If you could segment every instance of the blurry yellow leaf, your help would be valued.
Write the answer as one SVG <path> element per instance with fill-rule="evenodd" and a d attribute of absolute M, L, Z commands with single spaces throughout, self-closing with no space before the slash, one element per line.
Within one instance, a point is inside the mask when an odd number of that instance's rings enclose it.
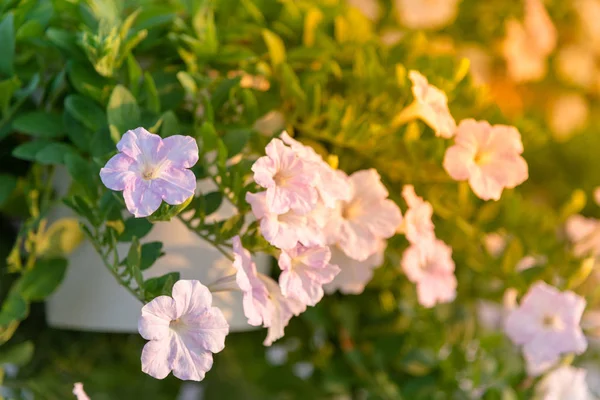
<path fill-rule="evenodd" d="M 76 218 L 65 218 L 59 220 L 52 224 L 42 237 L 37 244 L 38 246 L 38 252 L 46 257 L 55 257 L 67 255 L 69 254 L 80 244 L 84 237 L 84 235 L 80 228 L 79 223 Z"/>
<path fill-rule="evenodd" d="M 279 36 L 272 32 L 266 29 L 262 29 L 262 35 L 265 42 L 266 43 L 273 67 L 278 66 L 286 60 L 286 53 L 285 46 L 283 40 Z"/>
<path fill-rule="evenodd" d="M 321 11 L 317 8 L 313 8 L 308 11 L 304 23 L 304 28 L 303 41 L 304 45 L 308 47 L 312 47 L 315 43 L 316 31 L 318 24 L 323 20 L 323 15 Z"/>
<path fill-rule="evenodd" d="M 587 201 L 585 192 L 580 189 L 576 189 L 572 194 L 569 200 L 561 209 L 560 214 L 560 218 L 563 220 L 567 219 L 570 216 L 579 213 L 585 206 Z"/>
<path fill-rule="evenodd" d="M 576 288 L 585 282 L 593 270 L 595 263 L 595 257 L 590 257 L 583 260 L 579 268 L 573 273 L 568 280 L 567 285 L 567 289 L 574 289 Z"/>

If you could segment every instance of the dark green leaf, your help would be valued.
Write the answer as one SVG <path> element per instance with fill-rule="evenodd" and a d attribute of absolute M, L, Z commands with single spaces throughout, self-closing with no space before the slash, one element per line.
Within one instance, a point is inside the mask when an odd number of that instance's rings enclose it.
<path fill-rule="evenodd" d="M 175 114 L 171 111 L 167 111 L 167 112 L 163 114 L 161 118 L 162 122 L 160 130 L 160 133 L 163 138 L 180 133 L 180 128 L 178 120 Z"/>
<path fill-rule="evenodd" d="M 28 305 L 27 303 L 20 294 L 12 290 L 4 301 L 0 310 L 0 326 L 5 326 L 9 325 L 12 321 L 19 321 L 23 320 L 27 316 L 28 310 Z"/>
<path fill-rule="evenodd" d="M 62 143 L 50 143 L 45 147 L 38 151 L 35 156 L 35 160 L 41 164 L 46 165 L 60 164 L 64 164 L 65 160 L 68 155 L 75 155 L 77 154 L 75 150 L 72 146 Z"/>
<path fill-rule="evenodd" d="M 149 242 L 151 243 L 146 243 L 141 246 L 141 259 L 140 268 L 142 271 L 147 269 L 151 267 L 155 262 L 159 258 L 165 254 L 162 250 L 163 244 L 160 242 Z"/>
<path fill-rule="evenodd" d="M 81 185 L 84 188 L 90 199 L 95 200 L 98 196 L 96 184 L 96 178 L 88 161 L 84 159 L 76 153 L 69 153 L 64 158 L 67 169 L 74 181 Z"/>
<path fill-rule="evenodd" d="M 223 80 L 217 87 L 212 94 L 211 99 L 211 104 L 214 111 L 217 112 L 225 103 L 229 96 L 231 89 L 238 85 L 241 79 L 240 77 L 235 77 L 237 78 Z"/>
<path fill-rule="evenodd" d="M 81 95 L 70 95 L 65 100 L 64 104 L 66 111 L 70 113 L 75 119 L 93 132 L 97 131 L 106 125 L 107 121 L 103 110 L 93 101 Z"/>
<path fill-rule="evenodd" d="M 246 145 L 249 139 L 250 135 L 250 130 L 237 129 L 239 130 L 231 130 L 227 132 L 223 137 L 223 141 L 227 149 L 227 153 L 229 158 L 233 157 L 242 151 Z"/>
<path fill-rule="evenodd" d="M 20 86 L 19 80 L 16 76 L 9 79 L 0 81 L 0 112 L 4 115 L 7 111 L 14 93 Z"/>
<path fill-rule="evenodd" d="M 6 174 L 0 174 L 0 207 L 7 200 L 17 185 L 17 180 L 14 176 Z"/>
<path fill-rule="evenodd" d="M 34 351 L 34 345 L 32 341 L 28 341 L 15 345 L 7 349 L 3 348 L 0 354 L 0 365 L 7 363 L 13 364 L 19 366 L 23 366 L 27 364 L 31 359 L 33 355 Z"/>
<path fill-rule="evenodd" d="M 111 94 L 107 108 L 107 112 L 108 120 L 111 130 L 116 130 L 116 132 L 110 132 L 114 135 L 118 134 L 119 137 L 128 130 L 138 128 L 141 123 L 141 114 L 137 102 L 131 93 L 124 87 L 120 85 L 117 85 Z"/>
<path fill-rule="evenodd" d="M 67 265 L 67 260 L 60 258 L 54 258 L 56 259 L 38 260 L 33 268 L 25 273 L 18 281 L 16 285 L 18 291 L 25 300 L 32 301 L 39 301 L 43 300 L 55 290 L 61 282 L 66 271 Z"/>
<path fill-rule="evenodd" d="M 137 218 L 131 217 L 125 221 L 125 230 L 121 236 L 119 236 L 118 241 L 121 242 L 128 242 L 132 241 L 135 236 L 140 239 L 144 237 L 149 233 L 153 226 L 153 224 L 144 218 Z"/>
<path fill-rule="evenodd" d="M 144 86 L 146 97 L 146 105 L 149 110 L 157 114 L 160 113 L 161 106 L 159 97 L 155 82 L 150 73 L 146 72 L 144 75 Z"/>
<path fill-rule="evenodd" d="M 140 267 L 142 254 L 141 253 L 141 247 L 138 238 L 134 236 L 127 256 L 126 263 L 128 270 L 131 275 L 135 280 L 139 287 L 143 287 L 143 278 Z"/>
<path fill-rule="evenodd" d="M 200 132 L 199 133 L 202 140 L 202 151 L 206 153 L 216 149 L 217 148 L 217 144 L 219 137 L 212 123 L 204 122 L 200 128 Z"/>
<path fill-rule="evenodd" d="M 21 114 L 13 120 L 13 128 L 16 130 L 29 135 L 45 138 L 61 138 L 64 134 L 64 129 L 61 116 L 58 114 L 53 114 L 41 111 L 32 112 Z"/>
<path fill-rule="evenodd" d="M 217 190 L 216 192 L 212 192 L 204 195 L 204 212 L 206 217 L 212 214 L 217 211 L 217 209 L 221 206 L 223 198 L 223 194 Z"/>
<path fill-rule="evenodd" d="M 219 237 L 224 240 L 229 239 L 239 233 L 244 223 L 244 215 L 240 214 L 237 214 L 232 217 L 226 220 L 223 224 L 219 233 Z"/>
<path fill-rule="evenodd" d="M 34 141 L 28 142 L 20 145 L 13 150 L 12 155 L 16 158 L 29 161 L 35 161 L 36 155 L 38 152 L 52 143 L 48 141 L 44 140 L 36 140 Z"/>
<path fill-rule="evenodd" d="M 172 272 L 161 276 L 149 279 L 144 282 L 144 289 L 146 293 L 146 300 L 150 301 L 154 298 L 161 295 L 171 295 L 173 285 L 180 279 L 180 272 Z"/>
<path fill-rule="evenodd" d="M 2 54 L 0 57 L 0 74 L 10 78 L 14 73 L 15 45 L 15 38 L 13 14 L 8 12 L 0 22 L 0 46 Z"/>

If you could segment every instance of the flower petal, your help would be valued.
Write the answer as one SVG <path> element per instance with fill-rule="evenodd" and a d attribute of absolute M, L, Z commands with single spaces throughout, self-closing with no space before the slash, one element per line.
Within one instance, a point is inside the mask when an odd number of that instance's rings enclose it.
<path fill-rule="evenodd" d="M 216 307 L 211 307 L 199 313 L 195 312 L 183 315 L 180 322 L 186 327 L 177 332 L 188 347 L 192 346 L 195 348 L 202 348 L 214 353 L 220 352 L 225 346 L 225 338 L 229 332 L 229 326 L 221 310 Z"/>
<path fill-rule="evenodd" d="M 135 128 L 137 129 L 127 131 L 121 138 L 117 145 L 117 149 L 133 159 L 138 160 L 142 158 L 152 163 L 158 162 L 158 152 L 162 142 L 160 136 L 151 133 L 141 127 Z"/>
<path fill-rule="evenodd" d="M 100 171 L 100 177 L 104 185 L 109 189 L 117 191 L 123 191 L 129 182 L 135 178 L 137 163 L 135 160 L 124 154 L 115 154 Z"/>
<path fill-rule="evenodd" d="M 162 199 L 169 204 L 174 205 L 178 205 L 183 203 L 194 194 L 197 182 L 194 174 L 191 170 L 172 167 L 169 167 L 161 170 L 159 175 L 153 182 L 153 190 L 158 193 L 160 193 Z"/>
<path fill-rule="evenodd" d="M 199 314 L 204 312 L 212 306 L 212 295 L 207 287 L 203 285 L 200 281 L 194 280 L 178 280 L 174 285 L 172 291 L 172 297 L 175 303 L 176 311 L 176 315 L 174 319 L 179 318 L 187 314 Z"/>
<path fill-rule="evenodd" d="M 152 189 L 152 181 L 146 181 L 137 177 L 131 180 L 124 190 L 123 195 L 127 209 L 136 217 L 146 217 L 150 215 L 158 209 L 162 201 L 161 196 Z"/>
<path fill-rule="evenodd" d="M 161 156 L 169 160 L 172 166 L 179 168 L 190 168 L 196 164 L 199 158 L 199 152 L 196 140 L 192 136 L 175 135 L 166 138 L 162 141 L 163 145 L 161 149 Z"/>
<path fill-rule="evenodd" d="M 138 322 L 138 330 L 141 336 L 147 340 L 159 340 L 169 336 L 169 325 L 171 321 L 177 318 L 176 311 L 176 306 L 174 301 L 171 297 L 165 296 L 158 296 L 144 306 L 141 311 L 141 315 Z"/>
<path fill-rule="evenodd" d="M 201 347 L 196 347 L 194 343 L 186 342 L 184 338 L 175 334 L 173 337 L 173 352 L 170 359 L 170 366 L 175 377 L 184 380 L 201 381 L 205 378 L 205 373 L 211 369 L 213 364 L 213 354 Z"/>
<path fill-rule="evenodd" d="M 446 150 L 443 162 L 443 166 L 447 173 L 454 179 L 459 181 L 468 179 L 470 177 L 471 173 L 475 166 L 474 159 L 475 153 L 471 150 L 461 146 L 455 145 Z"/>
<path fill-rule="evenodd" d="M 176 357 L 177 353 L 177 347 L 173 348 L 173 336 L 172 332 L 170 335 L 160 340 L 154 340 L 147 342 L 143 349 L 141 357 L 142 371 L 147 374 L 157 379 L 164 379 L 171 371 L 170 361 Z"/>

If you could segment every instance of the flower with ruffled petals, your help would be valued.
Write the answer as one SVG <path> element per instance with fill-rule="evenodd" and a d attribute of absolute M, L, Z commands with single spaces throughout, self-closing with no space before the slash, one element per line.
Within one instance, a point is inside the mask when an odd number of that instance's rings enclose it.
<path fill-rule="evenodd" d="M 438 29 L 448 25 L 455 19 L 458 9 L 458 0 L 395 0 L 395 5 L 397 14 L 400 21 L 404 26 L 410 29 Z"/>
<path fill-rule="evenodd" d="M 336 246 L 331 246 L 331 263 L 339 266 L 340 271 L 331 283 L 324 285 L 324 289 L 326 293 L 330 294 L 338 290 L 344 294 L 361 294 L 373 276 L 374 270 L 382 264 L 384 260 L 384 254 L 387 243 L 383 240 L 378 242 L 376 252 L 371 255 L 364 261 L 358 261 L 349 257 L 340 249 Z"/>
<path fill-rule="evenodd" d="M 211 369 L 213 361 L 212 353 L 220 352 L 224 347 L 225 338 L 229 331 L 229 325 L 220 309 L 212 306 L 212 295 L 206 287 L 196 280 L 178 280 L 173 287 L 171 296 L 158 296 L 142 308 L 138 329 L 141 336 L 149 342 L 144 346 L 141 357 L 142 371 L 158 379 L 164 379 L 171 371 L 178 379 L 199 381 L 203 380 L 206 372 Z"/>
<path fill-rule="evenodd" d="M 279 278 L 279 282 L 283 296 L 294 298 L 304 304 L 312 306 L 316 305 L 322 298 L 324 294 L 323 289 L 323 285 L 331 282 L 340 271 L 340 268 L 336 265 L 330 264 L 331 254 L 329 247 L 325 246 L 321 246 L 305 247 L 300 245 L 292 249 L 282 251 L 279 257 L 278 262 L 282 272 Z"/>
<path fill-rule="evenodd" d="M 524 25 L 535 49 L 540 53 L 546 56 L 552 53 L 556 47 L 557 41 L 557 31 L 548 13 L 543 4 L 542 0 L 526 0 L 525 5 L 525 10 Z"/>
<path fill-rule="evenodd" d="M 138 128 L 126 132 L 117 145 L 119 153 L 110 159 L 100 173 L 100 177 L 105 186 L 111 190 L 122 191 L 127 209 L 136 217 L 145 217 L 150 215 L 159 208 L 162 201 L 172 205 L 178 205 L 183 203 L 194 194 L 196 186 L 196 179 L 194 173 L 189 170 L 198 160 L 198 147 L 194 138 L 187 136 L 175 135 L 163 139 L 159 136 L 148 132 L 143 128 Z"/>
<path fill-rule="evenodd" d="M 417 71 L 413 70 L 409 72 L 409 77 L 412 82 L 412 91 L 415 99 L 413 103 L 402 111 L 392 122 L 392 126 L 398 126 L 413 119 L 418 118 L 427 124 L 435 133 L 437 137 L 450 138 L 454 135 L 456 127 L 456 123 L 449 110 L 447 97 L 445 93 L 428 82 L 427 78 Z"/>
<path fill-rule="evenodd" d="M 274 308 L 272 316 L 271 323 L 267 326 L 268 330 L 267 336 L 263 343 L 265 346 L 269 346 L 275 341 L 284 336 L 284 329 L 288 324 L 291 318 L 299 315 L 306 310 L 306 305 L 294 298 L 283 296 L 279 285 L 272 278 L 262 275 L 261 278 L 268 290 Z"/>
<path fill-rule="evenodd" d="M 415 244 L 421 242 L 433 240 L 435 236 L 434 231 L 434 225 L 432 221 L 433 209 L 430 203 L 425 201 L 420 197 L 416 195 L 413 185 L 405 185 L 402 191 L 402 195 L 408 206 L 409 207 L 404 216 L 403 230 L 408 241 Z"/>
<path fill-rule="evenodd" d="M 536 388 L 536 399 L 543 400 L 592 400 L 593 398 L 586 382 L 586 377 L 587 371 L 583 369 L 567 365 L 564 365 L 551 372 L 542 379 L 538 384 Z"/>
<path fill-rule="evenodd" d="M 317 178 L 317 169 L 314 163 L 298 157 L 296 153 L 279 139 L 273 139 L 265 148 L 266 156 L 261 157 L 253 164 L 252 169 L 255 182 L 266 189 L 266 198 L 268 209 L 273 213 L 280 214 L 287 213 L 290 209 L 299 214 L 305 214 L 311 211 L 318 199 L 318 195 L 315 185 Z"/>
<path fill-rule="evenodd" d="M 577 214 L 569 217 L 566 222 L 565 229 L 567 236 L 574 245 L 573 252 L 577 257 L 582 257 L 588 255 L 600 256 L 600 221 L 593 218 L 588 218 Z"/>
<path fill-rule="evenodd" d="M 438 303 L 445 303 L 453 301 L 456 295 L 457 280 L 454 274 L 455 265 L 452 259 L 452 249 L 440 240 L 436 239 L 428 242 L 421 242 L 418 244 L 413 244 L 405 250 L 402 258 L 401 265 L 408 279 L 417 285 L 417 295 L 419 303 L 425 307 L 432 307 Z"/>
<path fill-rule="evenodd" d="M 561 292 L 549 285 L 541 281 L 534 284 L 523 298 L 518 308 L 514 309 L 505 320 L 505 331 L 509 338 L 517 345 L 522 346 L 529 375 L 536 376 L 543 372 L 558 362 L 561 355 L 572 353 L 581 354 L 587 349 L 587 341 L 580 326 L 581 318 L 586 305 L 585 300 L 571 291 Z"/>
<path fill-rule="evenodd" d="M 382 183 L 379 175 L 375 169 L 356 171 L 349 178 L 352 185 L 352 199 L 341 204 L 341 212 L 337 217 L 341 219 L 339 233 L 336 243 L 349 257 L 359 261 L 364 261 L 380 249 L 381 241 L 393 236 L 403 219 L 399 208 L 392 200 L 388 199 L 388 191 Z"/>
<path fill-rule="evenodd" d="M 282 141 L 289 146 L 302 159 L 314 163 L 317 170 L 317 179 L 314 186 L 317 190 L 323 203 L 329 208 L 334 208 L 337 201 L 342 200 L 346 201 L 350 199 L 351 195 L 351 186 L 346 175 L 335 170 L 323 160 L 321 156 L 315 152 L 313 148 L 309 147 L 290 137 L 290 136 L 285 130 L 280 136 Z"/>
<path fill-rule="evenodd" d="M 85 392 L 82 383 L 79 382 L 74 384 L 74 387 L 72 393 L 76 396 L 77 400 L 91 400 Z"/>
<path fill-rule="evenodd" d="M 521 155 L 523 148 L 520 133 L 513 127 L 502 125 L 491 126 L 488 122 L 469 119 L 461 122 L 458 127 L 455 139 L 455 145 L 447 149 L 443 164 L 445 169 L 454 180 L 468 180 L 473 192 L 480 198 L 484 200 L 492 199 L 499 200 L 504 188 L 514 188 L 528 179 L 528 165 Z"/>
<path fill-rule="evenodd" d="M 263 325 L 267 326 L 271 323 L 274 310 L 268 291 L 264 283 L 260 278 L 254 262 L 252 261 L 250 252 L 243 248 L 239 236 L 233 237 L 233 248 L 234 258 L 233 265 L 236 270 L 236 281 L 243 294 L 243 308 L 249 324 L 255 326 Z"/>

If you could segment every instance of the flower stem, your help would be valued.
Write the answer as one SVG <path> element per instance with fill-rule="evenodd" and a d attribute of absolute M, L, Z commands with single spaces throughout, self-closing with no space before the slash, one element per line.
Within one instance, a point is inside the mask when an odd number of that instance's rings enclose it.
<path fill-rule="evenodd" d="M 180 215 L 176 217 L 189 229 L 195 233 L 201 238 L 210 244 L 224 256 L 231 261 L 233 261 L 233 257 L 231 254 L 221 247 L 223 244 L 217 242 L 216 240 L 212 239 L 206 234 L 201 233 L 199 230 L 192 227 L 191 222 L 185 219 Z"/>

